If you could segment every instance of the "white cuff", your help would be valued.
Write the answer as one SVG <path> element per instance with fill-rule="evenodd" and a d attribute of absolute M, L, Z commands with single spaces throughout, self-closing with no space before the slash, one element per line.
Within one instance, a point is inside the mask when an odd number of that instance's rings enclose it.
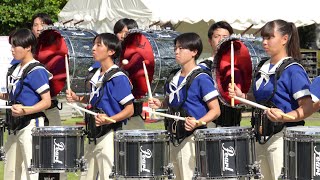
<path fill-rule="evenodd" d="M 133 98 L 135 97 L 131 94 L 129 94 L 129 95 L 122 99 L 119 103 L 122 105 L 124 105 L 131 100 L 135 99 Z"/>
<path fill-rule="evenodd" d="M 215 90 L 209 93 L 203 97 L 203 101 L 206 102 L 218 96 L 219 96 L 219 94 L 217 90 Z"/>
<path fill-rule="evenodd" d="M 302 97 L 307 96 L 312 94 L 310 93 L 309 89 L 304 89 L 306 90 L 302 90 L 297 92 L 293 94 L 293 98 L 296 100 Z"/>
<path fill-rule="evenodd" d="M 311 94 L 312 101 L 314 102 L 318 102 L 319 100 L 319 98 L 313 94 Z"/>
<path fill-rule="evenodd" d="M 44 84 L 44 85 L 37 89 L 36 91 L 39 95 L 40 94 L 49 89 L 50 89 L 50 88 L 48 84 Z"/>

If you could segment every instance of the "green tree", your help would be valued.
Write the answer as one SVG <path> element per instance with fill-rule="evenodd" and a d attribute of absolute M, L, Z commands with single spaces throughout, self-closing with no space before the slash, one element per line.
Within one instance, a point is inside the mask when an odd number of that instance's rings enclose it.
<path fill-rule="evenodd" d="M 0 5 L 0 35 L 8 35 L 11 31 L 15 29 L 24 27 L 29 28 L 31 27 L 31 19 L 34 14 L 41 12 L 49 14 L 54 22 L 58 20 L 57 15 L 67 2 L 69 0 L 1 0 Z"/>

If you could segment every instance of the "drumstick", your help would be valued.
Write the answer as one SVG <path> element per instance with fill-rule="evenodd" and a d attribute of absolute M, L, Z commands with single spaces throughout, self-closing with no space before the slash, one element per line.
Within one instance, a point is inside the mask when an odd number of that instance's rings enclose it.
<path fill-rule="evenodd" d="M 77 109 L 85 112 L 92 115 L 96 116 L 99 114 L 97 113 L 96 113 L 87 109 L 81 107 L 75 104 L 71 103 L 66 103 L 69 105 Z M 103 117 L 104 119 L 113 123 L 116 123 L 116 121 L 108 117 Z"/>
<path fill-rule="evenodd" d="M 265 110 L 271 109 L 270 108 L 254 102 L 250 101 L 246 99 L 244 99 L 240 97 L 234 96 L 234 99 L 238 100 L 244 103 L 252 106 L 258 108 Z M 276 112 L 283 116 L 293 120 L 296 118 L 292 116 L 284 113 L 282 112 Z"/>
<path fill-rule="evenodd" d="M 143 63 L 143 67 L 146 81 L 148 92 L 149 99 L 150 98 L 152 98 L 152 93 L 150 84 L 148 76 L 148 72 L 144 61 L 141 63 Z"/>
<path fill-rule="evenodd" d="M 67 54 L 65 54 L 65 60 L 66 74 L 67 88 L 69 92 L 69 95 L 71 95 L 71 91 L 70 93 L 71 89 L 70 82 L 69 67 L 69 64 Z M 79 109 L 76 109 L 76 110 L 79 114 L 83 116 L 83 115 Z"/>
<path fill-rule="evenodd" d="M 234 48 L 233 41 L 231 41 L 231 87 L 234 92 Z M 234 98 L 231 98 L 231 106 L 234 107 Z"/>
<path fill-rule="evenodd" d="M 185 117 L 182 117 L 169 114 L 159 112 L 147 110 L 149 113 L 154 114 L 165 117 L 173 119 L 185 121 Z M 206 125 L 206 123 L 202 121 L 193 120 L 193 122 L 198 123 L 196 124 L 201 123 L 202 125 Z"/>
<path fill-rule="evenodd" d="M 70 81 L 69 70 L 69 66 L 67 54 L 65 56 L 65 62 L 66 74 L 67 88 L 70 94 L 71 87 L 70 86 Z"/>
<path fill-rule="evenodd" d="M 31 106 L 22 106 L 19 108 L 24 109 L 32 109 L 35 107 Z M 11 106 L 0 106 L 0 109 L 10 109 L 13 107 Z"/>

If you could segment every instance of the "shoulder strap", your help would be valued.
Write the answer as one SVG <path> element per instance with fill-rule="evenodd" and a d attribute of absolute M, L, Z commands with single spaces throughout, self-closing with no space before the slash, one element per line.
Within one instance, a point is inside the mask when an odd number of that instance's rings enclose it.
<path fill-rule="evenodd" d="M 19 91 L 16 95 L 13 100 L 14 102 L 14 104 L 17 98 L 21 93 L 23 89 L 23 86 L 24 80 L 27 76 L 30 71 L 34 68 L 38 66 L 46 67 L 44 65 L 38 62 L 33 62 L 35 63 L 30 63 L 23 71 L 22 75 L 20 79 L 22 85 Z M 13 65 L 13 66 L 9 68 L 8 73 L 9 77 L 13 72 L 17 66 L 19 64 L 17 64 Z M 11 74 L 9 74 L 9 72 L 10 70 L 12 72 L 10 72 Z"/>
<path fill-rule="evenodd" d="M 109 72 L 105 74 L 103 80 L 102 79 L 103 84 L 104 84 L 112 79 L 113 75 L 114 75 L 119 72 L 121 72 L 125 74 L 127 76 L 128 76 L 127 72 L 122 69 L 118 67 L 119 68 L 114 68 L 109 71 Z"/>
<path fill-rule="evenodd" d="M 187 90 L 189 89 L 193 81 L 199 74 L 204 73 L 211 77 L 210 71 L 202 69 L 203 68 L 200 68 L 195 70 L 187 77 L 186 90 Z"/>
<path fill-rule="evenodd" d="M 181 68 L 178 68 L 171 70 L 168 77 L 165 82 L 164 87 L 164 94 L 166 94 L 166 89 L 167 85 L 171 82 L 174 76 Z"/>
<path fill-rule="evenodd" d="M 269 58 L 267 57 L 263 57 L 260 61 L 256 67 L 254 71 L 254 76 L 252 77 L 256 77 L 258 75 L 259 71 L 263 65 L 268 59 L 269 61 Z"/>
<path fill-rule="evenodd" d="M 284 60 L 284 62 L 278 67 L 277 68 L 275 72 L 276 72 L 276 76 L 278 80 L 279 79 L 282 73 L 287 67 L 293 63 L 297 63 L 295 59 L 292 58 L 288 58 L 290 59 Z"/>

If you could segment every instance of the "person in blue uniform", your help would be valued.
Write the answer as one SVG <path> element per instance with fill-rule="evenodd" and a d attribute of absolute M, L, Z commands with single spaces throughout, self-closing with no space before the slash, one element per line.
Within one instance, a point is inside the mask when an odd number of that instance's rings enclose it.
<path fill-rule="evenodd" d="M 260 62 L 254 75 L 253 84 L 253 95 L 243 93 L 237 86 L 234 92 L 229 84 L 229 93 L 231 97 L 236 96 L 249 99 L 272 108 L 265 111 L 261 110 L 255 109 L 252 118 L 252 122 L 258 142 L 256 145 L 257 160 L 261 162 L 261 171 L 264 179 L 269 180 L 277 180 L 281 172 L 283 165 L 283 128 L 293 126 L 304 125 L 304 119 L 312 114 L 312 102 L 309 89 L 310 83 L 306 72 L 302 66 L 296 62 L 301 60 L 298 32 L 296 26 L 292 23 L 281 20 L 275 20 L 267 23 L 261 30 L 261 35 L 263 38 L 263 46 L 266 52 L 270 55 L 270 59 Z M 279 112 L 284 112 L 294 117 L 296 119 L 290 119 L 279 114 Z"/>
<path fill-rule="evenodd" d="M 89 144 L 86 146 L 85 157 L 88 163 L 88 171 L 82 174 L 81 179 L 86 179 L 90 180 L 95 179 L 108 179 L 111 172 L 114 158 L 114 153 L 113 142 L 114 132 L 122 128 L 122 123 L 128 119 L 133 113 L 133 104 L 132 102 L 134 98 L 131 92 L 131 85 L 128 78 L 119 68 L 113 61 L 120 55 L 121 49 L 121 44 L 117 37 L 113 34 L 107 33 L 103 33 L 96 36 L 94 40 L 94 45 L 92 51 L 95 61 L 100 62 L 101 67 L 92 72 L 92 76 L 90 79 L 90 86 L 91 90 L 89 96 L 78 96 L 72 91 L 66 91 L 68 102 L 78 102 L 87 103 L 91 106 L 90 110 L 97 112 L 98 116 L 86 115 L 86 121 L 90 124 L 93 120 L 96 126 L 91 129 L 89 124 Z M 117 122 L 113 123 L 104 119 L 104 117 L 109 117 Z"/>
<path fill-rule="evenodd" d="M 183 117 L 187 117 L 185 121 L 177 121 L 170 119 L 166 120 L 165 127 L 172 135 L 172 143 L 170 145 L 170 162 L 172 162 L 174 166 L 174 173 L 178 179 L 192 179 L 195 168 L 195 147 L 192 132 L 200 128 L 206 128 L 206 126 L 196 122 L 200 121 L 208 123 L 216 119 L 220 114 L 219 104 L 217 99 L 218 93 L 214 86 L 214 83 L 212 77 L 204 72 L 200 67 L 196 65 L 196 60 L 200 55 L 202 51 L 202 43 L 200 37 L 195 33 L 185 33 L 180 35 L 174 40 L 176 61 L 182 68 L 174 74 L 171 80 L 165 84 L 166 94 L 166 99 L 162 102 L 156 98 L 150 98 L 148 102 L 150 107 L 155 109 L 163 107 L 168 107 L 170 114 L 179 114 Z M 192 79 L 187 79 L 198 71 L 200 72 Z M 192 80 L 191 84 L 188 83 Z"/>
<path fill-rule="evenodd" d="M 0 93 L 0 98 L 8 101 L 12 106 L 12 108 L 6 112 L 6 118 L 8 129 L 8 137 L 5 146 L 6 158 L 4 170 L 4 179 L 31 179 L 38 180 L 38 173 L 32 173 L 28 171 L 31 162 L 32 154 L 32 137 L 31 132 L 32 128 L 42 126 L 44 125 L 44 119 L 45 115 L 42 111 L 50 107 L 51 103 L 49 80 L 52 76 L 40 63 L 33 58 L 33 53 L 37 41 L 35 35 L 28 29 L 20 29 L 10 34 L 9 41 L 12 47 L 11 49 L 13 57 L 20 62 L 10 68 L 9 67 L 7 81 L 7 93 L 5 94 Z M 26 109 L 22 108 L 22 106 L 32 106 L 32 108 Z"/>

